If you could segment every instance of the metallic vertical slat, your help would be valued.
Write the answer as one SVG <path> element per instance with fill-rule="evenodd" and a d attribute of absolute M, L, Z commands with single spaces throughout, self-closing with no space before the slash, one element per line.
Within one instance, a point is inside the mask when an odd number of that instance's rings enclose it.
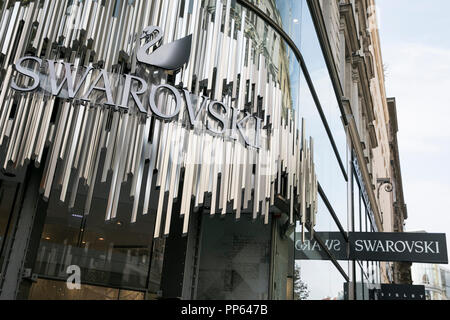
<path fill-rule="evenodd" d="M 8 26 L 10 21 L 10 16 L 12 12 L 13 11 L 8 9 L 3 12 L 2 17 L 0 28 L 0 47 L 3 48 L 4 39 L 7 33 L 5 32 L 7 24 Z"/>
<path fill-rule="evenodd" d="M 190 23 L 188 29 L 188 34 L 193 34 L 192 43 L 194 44 L 191 50 L 191 57 L 195 57 L 199 56 L 197 49 L 200 44 L 199 39 L 201 34 L 199 29 L 200 29 L 198 16 L 200 11 L 200 0 L 191 0 L 194 1 L 193 6 L 193 11 L 190 18 Z M 187 65 L 184 79 L 183 79 L 186 84 L 190 87 L 192 83 L 192 81 L 194 74 L 194 68 L 198 65 L 190 61 Z"/>
<path fill-rule="evenodd" d="M 246 150 L 249 154 L 249 160 L 247 164 L 245 179 L 246 188 L 244 192 L 244 201 L 243 208 L 247 210 L 249 203 L 251 199 L 251 192 L 253 188 L 252 178 L 253 176 L 252 172 L 253 164 L 254 162 L 255 164 L 256 151 L 252 150 Z"/>
<path fill-rule="evenodd" d="M 243 175 L 244 165 L 246 162 L 246 157 L 247 153 L 244 147 L 243 149 L 240 144 L 237 144 L 238 149 L 240 149 L 238 153 L 238 162 L 237 164 L 238 168 L 238 172 L 236 176 L 234 177 L 236 181 L 237 179 L 236 186 L 237 190 L 236 191 L 235 200 L 235 204 L 234 204 L 236 212 L 236 220 L 239 220 L 241 216 L 242 196 L 242 180 Z"/>
<path fill-rule="evenodd" d="M 88 21 L 93 17 L 91 16 L 92 8 L 94 1 L 92 0 L 85 0 L 86 5 L 85 6 L 80 23 L 80 24 L 79 28 L 84 31 L 87 32 L 88 30 Z"/>
<path fill-rule="evenodd" d="M 65 152 L 67 143 L 68 141 L 68 137 L 70 137 L 70 131 L 72 128 L 70 124 L 72 124 L 72 119 L 74 115 L 75 112 L 78 112 L 78 108 L 76 109 L 72 107 L 71 106 L 69 113 L 68 119 L 67 120 L 67 124 L 64 135 L 64 139 L 63 139 L 59 157 L 60 159 L 64 159 Z"/>
<path fill-rule="evenodd" d="M 62 136 L 63 136 L 64 123 L 65 123 L 70 105 L 67 103 L 63 103 L 61 107 L 61 111 L 56 132 L 55 140 L 52 146 L 52 150 L 50 156 L 48 160 L 48 164 L 45 170 L 44 177 L 42 182 L 42 186 L 44 190 L 44 199 L 49 199 L 50 192 L 54 177 L 55 173 L 57 158 L 58 160 L 59 149 L 61 145 Z"/>
<path fill-rule="evenodd" d="M 80 38 L 82 25 L 82 21 L 86 6 L 87 6 L 87 1 L 83 1 L 85 2 L 79 2 L 77 6 L 76 7 L 76 12 L 74 15 L 75 18 L 73 22 L 73 27 L 71 30 L 71 36 L 68 43 L 73 47 L 75 41 L 76 41 Z"/>
<path fill-rule="evenodd" d="M 188 141 L 185 149 L 193 152 L 185 152 L 185 170 L 183 186 L 183 192 L 181 206 L 180 214 L 181 216 L 185 215 L 189 215 L 189 211 L 191 199 L 191 195 L 192 189 L 191 191 L 192 182 L 191 182 L 194 165 L 193 155 L 196 149 L 196 140 L 194 136 L 196 134 L 191 130 L 188 134 Z M 185 217 L 186 222 L 187 217 Z"/>
<path fill-rule="evenodd" d="M 132 119 L 132 123 L 131 130 L 132 132 L 128 146 L 129 149 L 128 152 L 126 160 L 126 173 L 131 173 L 132 175 L 132 167 L 135 161 L 135 157 L 138 152 L 137 153 L 137 148 L 138 140 L 140 137 L 140 133 L 139 128 L 141 127 L 142 128 L 139 123 L 140 119 L 139 120 L 138 116 L 133 116 Z M 127 181 L 127 175 L 125 175 L 125 181 Z"/>
<path fill-rule="evenodd" d="M 238 185 L 237 187 L 238 179 L 238 172 L 237 174 L 238 169 L 239 147 L 236 142 L 232 142 L 232 153 L 231 174 L 231 181 L 230 186 L 229 201 L 233 201 L 233 210 L 236 210 L 237 200 L 237 193 Z"/>
<path fill-rule="evenodd" d="M 24 117 L 24 121 L 22 127 L 22 131 L 21 135 L 16 138 L 15 150 L 11 159 L 15 163 L 15 167 L 18 167 L 24 163 L 23 155 L 26 151 L 30 143 L 32 143 L 31 139 L 28 139 L 27 136 L 29 134 L 34 123 L 34 119 L 38 108 L 38 101 L 37 97 L 33 95 L 29 95 L 29 108 L 27 113 L 27 117 Z"/>
<path fill-rule="evenodd" d="M 67 190 L 73 162 L 75 157 L 74 158 L 76 147 L 80 145 L 79 138 L 82 123 L 82 119 L 85 114 L 85 106 L 81 104 L 76 107 L 76 113 L 75 118 L 74 129 L 71 135 L 70 147 L 64 161 L 64 168 L 62 173 L 62 177 L 61 184 L 62 187 L 60 195 L 60 201 L 64 202 Z"/>
<path fill-rule="evenodd" d="M 19 13 L 20 3 L 20 1 L 16 1 L 14 5 L 14 7 L 12 11 L 10 20 L 9 21 L 9 25 L 3 42 L 3 46 L 1 52 L 3 55 L 7 55 L 8 51 L 9 51 L 11 46 L 10 45 L 12 42 L 11 38 L 14 33 L 15 35 L 17 28 L 18 24 L 18 20 L 17 17 Z"/>
<path fill-rule="evenodd" d="M 50 19 L 48 23 L 46 23 L 43 33 L 42 38 L 48 38 L 50 43 L 54 42 L 58 30 L 57 26 L 59 26 L 62 17 L 62 13 L 66 5 L 65 1 L 57 1 L 53 8 L 54 11 L 49 14 Z M 40 54 L 42 54 L 43 41 L 40 41 L 37 51 Z M 52 46 L 48 46 L 45 55 L 48 56 L 50 55 L 51 47 Z"/>
<path fill-rule="evenodd" d="M 76 4 L 76 2 L 72 2 L 72 4 L 67 6 L 67 10 L 68 14 L 64 17 L 63 16 L 64 23 L 62 24 L 60 29 L 58 33 L 58 38 L 60 37 L 64 37 L 64 39 L 62 45 L 63 47 L 68 48 L 69 46 L 70 41 L 72 37 L 73 29 L 72 27 L 76 18 L 76 15 L 78 7 Z"/>
<path fill-rule="evenodd" d="M 157 239 L 160 235 L 160 229 L 162 217 L 162 213 L 164 202 L 165 195 L 166 179 L 168 171 L 169 154 L 172 148 L 169 143 L 164 151 L 161 166 L 161 170 L 158 174 L 164 177 L 164 179 L 161 179 L 160 190 L 156 218 L 154 236 Z M 171 142 L 172 138 L 173 128 L 173 124 L 170 123 L 165 125 L 168 127 L 167 132 L 167 141 Z"/>
<path fill-rule="evenodd" d="M 179 193 L 179 189 L 181 188 L 181 172 L 182 168 L 185 168 L 185 164 L 184 159 L 185 161 L 185 145 L 187 141 L 186 139 L 188 131 L 183 128 L 183 130 L 181 130 L 179 143 L 181 144 L 180 146 L 180 150 L 178 154 L 175 182 L 174 187 L 174 195 L 175 199 L 180 200 L 182 200 L 178 197 Z"/>
<path fill-rule="evenodd" d="M 125 116 L 127 120 L 126 126 L 124 126 L 124 136 L 121 151 L 117 158 L 118 163 L 113 168 L 113 172 L 117 171 L 116 179 L 114 179 L 114 174 L 111 184 L 115 183 L 116 185 L 113 195 L 113 203 L 111 215 L 111 219 L 115 219 L 117 215 L 117 211 L 120 193 L 121 191 L 121 185 L 124 180 L 125 169 L 127 152 L 128 147 L 126 143 L 129 141 L 131 132 L 130 119 L 131 116 L 127 113 Z"/>
<path fill-rule="evenodd" d="M 199 201 L 202 204 L 204 204 L 204 197 L 206 192 L 208 192 L 209 183 L 211 172 L 212 167 L 211 163 L 213 148 L 213 136 L 207 134 L 206 133 L 204 138 L 206 141 L 206 148 L 204 149 L 203 168 L 204 173 L 202 179 L 202 192 Z"/>
<path fill-rule="evenodd" d="M 97 57 L 96 55 L 97 60 L 106 61 L 106 55 L 104 51 L 105 51 L 106 45 L 110 42 L 110 38 L 112 34 L 111 29 L 112 12 L 114 5 L 114 1 L 108 1 L 110 2 L 105 2 L 109 5 L 108 6 L 103 12 L 103 16 L 102 23 L 98 30 L 102 32 L 98 35 L 98 41 L 100 41 L 100 46 L 97 53 L 97 51 L 96 50 Z"/>
<path fill-rule="evenodd" d="M 87 137 L 87 133 L 89 129 L 89 114 L 91 113 L 91 109 L 86 106 L 86 108 L 81 109 L 81 112 L 83 116 L 79 138 L 76 148 L 74 163 L 74 167 L 77 168 L 79 167 L 80 160 L 82 157 L 82 152 L 84 144 L 85 141 Z"/>
<path fill-rule="evenodd" d="M 105 57 L 105 68 L 110 70 L 114 63 L 113 59 L 114 57 L 114 52 L 113 52 L 116 42 L 116 36 L 119 22 L 117 17 L 112 17 L 111 24 L 112 22 L 110 33 L 108 40 L 109 39 L 107 46 L 105 49 L 106 52 Z"/>
<path fill-rule="evenodd" d="M 26 95 L 20 99 L 19 106 L 18 104 L 19 109 L 14 119 L 13 128 L 12 133 L 10 139 L 10 143 L 6 155 L 6 159 L 4 167 L 6 169 L 7 162 L 10 161 L 15 162 L 15 154 L 17 149 L 20 144 L 21 135 L 24 128 L 24 122 L 28 111 L 29 105 L 30 95 Z"/>
<path fill-rule="evenodd" d="M 216 137 L 215 140 L 216 140 L 215 145 L 217 146 L 214 161 L 213 179 L 212 184 L 212 194 L 211 205 L 210 214 L 213 215 L 216 213 L 217 203 L 216 205 L 217 199 L 218 177 L 220 171 L 222 166 L 221 167 L 223 157 L 222 152 L 223 154 L 223 146 L 224 142 L 222 138 Z"/>
<path fill-rule="evenodd" d="M 118 188 L 118 182 L 117 184 L 119 174 L 120 156 L 124 143 L 126 143 L 125 138 L 127 126 L 129 118 L 129 114 L 124 114 L 121 116 L 123 124 L 120 129 L 117 146 L 118 151 L 112 166 L 112 178 L 110 186 L 110 191 L 108 196 L 107 205 L 107 211 L 105 216 L 105 220 L 110 220 L 113 216 L 115 197 L 114 197 L 116 192 L 118 193 L 117 186 Z"/>
<path fill-rule="evenodd" d="M 48 38 L 50 38 L 52 42 L 56 42 L 62 35 L 63 37 L 63 32 L 65 25 L 67 16 L 67 12 L 69 9 L 69 0 L 65 0 L 61 2 L 62 4 L 59 8 L 58 14 L 55 16 L 56 20 L 52 22 L 52 28 L 49 30 L 52 30 L 51 37 Z"/>
<path fill-rule="evenodd" d="M 0 95 L 0 128 L 2 128 L 7 118 L 8 114 L 8 110 L 7 106 L 11 101 L 11 95 L 9 92 L 8 98 L 5 100 L 9 91 L 10 80 L 12 71 L 12 66 L 9 66 L 6 72 L 5 78 L 3 80 L 3 84 L 2 89 Z"/>
<path fill-rule="evenodd" d="M 190 217 L 190 210 L 192 194 L 192 189 L 191 189 L 194 172 L 195 164 L 191 154 L 195 155 L 195 153 L 188 153 L 186 163 L 185 178 L 183 188 L 182 204 L 181 215 L 184 216 L 183 230 L 183 234 L 187 233 L 188 225 Z M 190 141 L 188 146 L 190 151 L 192 147 L 193 152 L 195 152 L 197 148 L 197 140 L 195 136 L 195 133 L 191 133 L 189 138 Z"/>
<path fill-rule="evenodd" d="M 91 18 L 87 20 L 87 27 L 86 38 L 89 42 L 89 40 L 93 40 L 93 32 L 95 27 L 98 22 L 99 18 L 101 4 L 99 3 L 102 1 L 93 1 L 93 2 L 91 10 Z"/>
<path fill-rule="evenodd" d="M 145 158 L 146 158 L 145 152 L 146 146 L 145 144 L 148 139 L 148 134 L 150 126 L 150 121 L 151 120 L 147 119 L 145 126 L 142 126 L 143 130 L 143 134 L 140 140 L 141 141 L 139 145 L 140 155 L 138 159 L 139 163 L 137 165 L 138 169 L 136 177 L 133 181 L 132 186 L 132 195 L 130 195 L 133 199 L 133 207 L 132 212 L 131 223 L 136 222 L 138 207 L 140 196 L 140 190 L 141 192 L 143 174 Z"/>
<path fill-rule="evenodd" d="M 134 3 L 132 4 L 128 3 L 126 7 L 126 11 L 124 19 L 122 26 L 122 30 L 124 30 L 124 31 L 119 43 L 119 48 L 118 54 L 122 51 L 128 54 L 127 49 L 127 44 L 129 41 L 130 31 L 132 27 L 132 22 L 130 19 L 132 18 L 135 5 Z"/>
<path fill-rule="evenodd" d="M 89 142 L 87 142 L 86 159 L 83 163 L 84 163 L 84 167 L 82 169 L 81 174 L 81 178 L 85 179 L 86 181 L 90 181 L 90 174 L 96 158 L 94 155 L 95 154 L 100 151 L 98 147 L 100 141 L 102 124 L 103 120 L 104 112 L 101 108 L 95 108 L 93 112 L 94 114 L 92 118 L 90 138 Z"/>
<path fill-rule="evenodd" d="M 261 153 L 257 151 L 255 152 L 256 164 L 256 168 L 254 178 L 254 187 L 253 208 L 253 219 L 256 219 L 259 212 L 259 207 L 260 195 L 259 191 L 260 185 L 260 178 L 261 180 L 260 173 L 260 159 Z"/>
<path fill-rule="evenodd" d="M 119 126 L 120 115 L 117 111 L 113 115 L 113 117 L 111 126 L 111 130 L 109 134 L 109 137 L 106 148 L 107 148 L 107 151 L 104 163 L 104 167 L 101 180 L 102 182 L 106 182 L 107 178 L 107 175 L 110 168 L 114 147 L 118 132 Z"/>
<path fill-rule="evenodd" d="M 20 165 L 24 165 L 25 160 L 30 160 L 32 156 L 35 145 L 37 141 L 38 131 L 40 127 L 40 123 L 46 119 L 43 116 L 44 107 L 45 103 L 43 97 L 34 96 L 38 98 L 37 101 L 38 107 L 32 121 L 30 133 L 26 139 L 27 141 L 27 146 L 24 152 L 23 158 Z"/>
<path fill-rule="evenodd" d="M 222 210 L 221 214 L 224 215 L 226 214 L 228 195 L 229 187 L 228 189 L 229 182 L 230 156 L 231 152 L 230 147 L 231 142 L 225 141 L 225 147 L 224 162 L 222 174 L 221 189 L 221 199 L 220 203 L 219 208 L 223 209 Z"/>
<path fill-rule="evenodd" d="M 145 194 L 144 199 L 143 211 L 143 215 L 149 214 L 149 208 L 150 198 L 153 176 L 153 172 L 156 164 L 157 150 L 159 142 L 160 132 L 160 121 L 156 120 L 154 125 L 155 127 L 151 146 L 149 150 L 150 152 L 150 157 L 149 168 L 147 177 Z"/>
<path fill-rule="evenodd" d="M 45 140 L 47 136 L 49 128 L 51 118 L 51 114 L 52 114 L 55 101 L 55 97 L 53 97 L 46 101 L 45 106 L 45 110 L 44 115 L 40 129 L 38 140 L 36 144 L 35 155 L 35 165 L 40 166 L 42 156 L 45 144 Z"/>
<path fill-rule="evenodd" d="M 8 27 L 7 37 L 5 41 L 4 45 L 7 45 L 5 54 L 6 56 L 7 57 L 3 60 L 7 63 L 10 60 L 12 52 L 15 47 L 11 45 L 9 45 L 9 43 L 13 43 L 13 45 L 16 41 L 16 37 L 20 34 L 18 34 L 18 29 L 20 22 L 23 18 L 23 17 L 26 12 L 26 8 L 20 7 L 19 7 L 16 15 L 13 21 L 13 26 L 9 28 Z M 10 31 L 12 31 L 12 34 L 10 34 Z M 20 42 L 18 45 L 20 46 Z"/>
<path fill-rule="evenodd" d="M 222 18 L 222 5 L 221 0 L 216 0 L 214 25 L 213 34 L 214 35 L 212 44 L 211 49 L 211 61 L 208 67 L 209 74 L 208 78 L 212 80 L 208 83 L 208 90 L 212 90 L 213 81 L 212 83 L 214 68 L 218 66 L 217 61 L 218 63 L 218 58 L 219 52 L 218 48 L 220 44 L 221 36 L 219 31 L 221 26 Z"/>
<path fill-rule="evenodd" d="M 202 150 L 202 152 L 198 154 L 196 165 L 196 174 L 197 172 L 196 178 L 194 181 L 195 184 L 193 188 L 194 190 L 193 195 L 194 193 L 195 201 L 195 207 L 198 207 L 200 204 L 200 200 L 204 201 L 203 200 L 203 196 L 201 196 L 203 187 L 203 175 L 205 174 L 205 170 L 204 159 L 205 156 L 203 151 L 205 150 L 205 135 L 203 132 L 202 134 L 198 136 L 199 142 L 199 150 Z"/>
<path fill-rule="evenodd" d="M 172 207 L 173 203 L 175 186 L 176 174 L 176 170 L 178 158 L 180 143 L 177 143 L 181 136 L 182 127 L 179 125 L 175 125 L 175 145 L 173 150 L 171 167 L 170 174 L 169 191 L 167 208 L 166 213 L 165 222 L 164 235 L 168 235 L 170 230 L 170 226 L 172 214 Z"/>
<path fill-rule="evenodd" d="M 88 215 L 90 211 L 94 188 L 96 180 L 97 172 L 98 171 L 101 154 L 102 143 L 106 136 L 106 127 L 108 115 L 109 111 L 104 110 L 103 113 L 104 113 L 104 117 L 101 125 L 100 134 L 100 138 L 95 161 L 94 169 L 90 179 L 86 182 L 89 186 L 88 194 L 87 197 L 83 214 Z"/>
<path fill-rule="evenodd" d="M 107 8 L 99 3 L 99 6 L 97 10 L 98 14 L 97 18 L 94 24 L 92 32 L 90 35 L 90 39 L 94 40 L 93 41 L 93 50 L 95 51 L 97 60 L 100 58 L 99 53 L 102 41 L 104 40 L 101 33 L 104 28 L 105 10 L 106 12 Z"/>
<path fill-rule="evenodd" d="M 116 64 L 118 61 L 118 55 L 121 47 L 120 46 L 123 36 L 123 30 L 124 26 L 123 25 L 129 6 L 127 5 L 129 1 L 122 1 L 117 22 L 117 30 L 119 30 L 122 32 L 116 32 L 115 35 L 113 45 L 109 47 L 111 51 L 111 66 Z"/>
<path fill-rule="evenodd" d="M 25 45 L 27 45 L 28 44 L 27 39 L 31 32 L 30 24 L 31 25 L 33 21 L 33 15 L 35 11 L 36 3 L 37 2 L 30 2 L 28 8 L 27 15 L 23 17 L 25 21 L 23 27 L 16 52 L 16 57 L 15 55 L 14 61 L 15 61 L 20 58 L 20 56 L 24 53 L 25 49 Z"/>
<path fill-rule="evenodd" d="M 145 159 L 145 155 L 144 152 L 145 148 L 145 144 L 148 139 L 148 131 L 150 128 L 150 118 L 148 118 L 144 124 L 139 124 L 139 127 L 136 141 L 135 150 L 133 153 L 132 166 L 130 171 L 133 176 L 132 182 L 131 186 L 130 197 L 135 197 L 136 192 L 140 192 L 137 189 L 141 182 L 137 182 L 139 174 L 140 173 L 136 174 L 136 171 L 141 172 L 143 168 L 141 167 L 142 163 Z"/>
<path fill-rule="evenodd" d="M 45 0 L 43 7 L 40 13 L 37 21 L 38 25 L 34 39 L 32 43 L 33 48 L 37 49 L 38 48 L 40 43 L 43 39 L 42 35 L 45 28 L 48 24 L 48 19 L 53 10 L 53 6 L 54 7 L 56 2 L 55 1 Z"/>

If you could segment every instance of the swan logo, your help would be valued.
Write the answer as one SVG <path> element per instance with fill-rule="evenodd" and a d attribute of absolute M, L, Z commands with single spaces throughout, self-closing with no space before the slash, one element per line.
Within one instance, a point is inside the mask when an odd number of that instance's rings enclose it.
<path fill-rule="evenodd" d="M 145 40 L 145 44 L 137 50 L 136 58 L 138 62 L 167 70 L 176 70 L 180 68 L 189 61 L 192 41 L 192 34 L 181 39 L 175 41 L 168 44 L 162 45 L 162 41 L 164 34 L 161 28 L 154 26 L 150 26 L 145 28 L 144 29 L 142 35 L 140 36 L 140 40 Z M 154 48 L 153 53 L 149 53 L 149 49 Z"/>

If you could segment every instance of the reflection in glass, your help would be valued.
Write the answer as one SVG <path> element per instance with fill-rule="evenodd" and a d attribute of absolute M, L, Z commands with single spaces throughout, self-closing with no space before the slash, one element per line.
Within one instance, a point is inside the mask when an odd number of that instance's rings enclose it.
<path fill-rule="evenodd" d="M 304 300 L 344 300 L 344 283 L 346 283 L 344 278 L 332 263 L 331 261 L 300 260 L 302 261 L 296 261 L 295 265 L 297 278 L 295 280 L 298 284 L 296 295 Z"/>
<path fill-rule="evenodd" d="M 105 222 L 103 215 L 98 213 L 106 212 L 106 190 L 100 190 L 92 203 L 92 215 L 82 216 L 83 209 L 75 203 L 75 207 L 70 211 L 57 199 L 57 193 L 53 193 L 48 203 L 47 214 L 35 265 L 35 272 L 42 276 L 64 280 L 68 278 L 67 267 L 71 265 L 79 266 L 81 270 L 81 281 L 85 283 L 133 289 L 143 289 L 147 287 L 150 259 L 150 248 L 152 244 L 152 234 L 153 228 L 152 215 L 141 216 L 135 224 L 129 223 L 129 212 L 131 212 L 132 202 L 124 197 L 119 203 L 117 218 L 109 222 Z M 79 203 L 84 203 L 85 194 L 81 194 Z"/>
<path fill-rule="evenodd" d="M 341 119 L 341 113 L 334 89 L 317 34 L 306 0 L 302 0 L 303 5 L 302 16 L 302 27 L 300 52 L 301 50 L 307 68 L 313 82 L 314 87 L 318 97 L 334 139 L 343 164 L 346 160 L 346 134 Z"/>
<path fill-rule="evenodd" d="M 197 299 L 203 300 L 222 299 L 264 300 L 268 299 L 269 285 L 270 248 L 271 230 L 270 224 L 265 226 L 262 220 L 255 221 L 248 215 L 243 215 L 241 221 L 236 222 L 233 215 L 228 214 L 223 218 L 215 217 L 211 218 L 206 216 L 202 218 L 202 238 L 200 255 L 197 295 Z"/>
<path fill-rule="evenodd" d="M 347 222 L 347 184 L 342 174 L 331 145 L 329 139 L 319 115 L 303 74 L 301 74 L 300 85 L 300 91 L 301 103 L 300 116 L 305 119 L 306 127 L 306 131 L 314 138 L 314 161 L 318 180 L 322 187 L 335 212 L 339 219 L 345 231 L 348 227 Z"/>

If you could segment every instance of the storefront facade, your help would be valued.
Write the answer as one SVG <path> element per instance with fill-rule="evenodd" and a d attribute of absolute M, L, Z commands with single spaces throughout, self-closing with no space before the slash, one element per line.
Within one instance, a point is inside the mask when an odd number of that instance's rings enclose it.
<path fill-rule="evenodd" d="M 330 252 L 325 260 L 294 260 L 296 244 L 314 236 L 326 252 L 326 243 L 313 232 L 340 232 L 345 239 L 350 231 L 380 231 L 379 217 L 360 151 L 355 147 L 345 103 L 339 93 L 319 25 L 320 9 L 315 1 L 279 0 L 249 1 L 240 0 L 68 1 L 2 1 L 1 48 L 0 188 L 0 298 L 5 299 L 146 299 L 169 298 L 194 299 L 370 299 L 369 290 L 381 282 L 380 263 L 338 260 Z M 67 279 L 78 272 L 82 283 L 80 289 L 68 289 Z"/>

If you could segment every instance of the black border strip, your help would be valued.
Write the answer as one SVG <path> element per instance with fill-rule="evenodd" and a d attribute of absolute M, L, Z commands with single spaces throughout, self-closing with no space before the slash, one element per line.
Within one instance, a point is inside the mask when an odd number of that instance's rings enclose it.
<path fill-rule="evenodd" d="M 276 31 L 283 39 L 289 46 L 293 51 L 301 66 L 304 76 L 309 88 L 314 101 L 332 146 L 334 152 L 340 167 L 345 180 L 348 181 L 348 176 L 344 165 L 341 158 L 334 139 L 331 130 L 329 126 L 322 108 L 320 102 L 304 60 L 300 51 L 291 38 L 285 32 L 282 28 L 254 4 L 250 3 L 246 0 L 236 0 L 236 2 L 247 9 L 252 11 L 262 19 Z M 340 102 L 338 99 L 338 104 Z"/>

